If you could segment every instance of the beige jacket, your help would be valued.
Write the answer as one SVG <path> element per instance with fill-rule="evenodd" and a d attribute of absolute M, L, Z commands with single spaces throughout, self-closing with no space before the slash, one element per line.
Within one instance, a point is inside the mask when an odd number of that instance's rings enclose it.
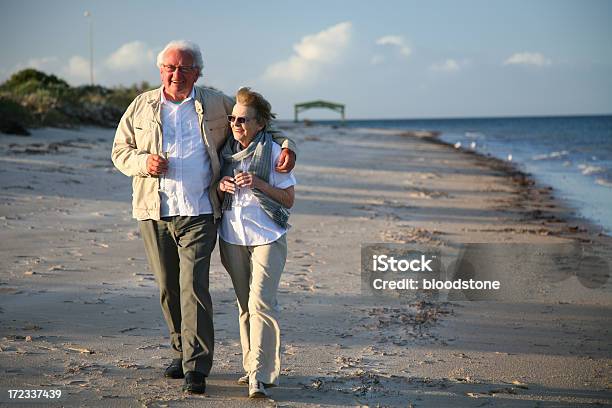
<path fill-rule="evenodd" d="M 159 177 L 148 174 L 146 162 L 149 154 L 162 154 L 161 87 L 137 96 L 127 109 L 120 121 L 115 135 L 112 152 L 112 162 L 124 174 L 132 177 L 133 195 L 133 217 L 140 220 L 148 219 L 160 220 Z M 209 195 L 213 210 L 215 220 L 221 217 L 220 202 L 216 192 L 216 185 L 220 177 L 220 168 L 219 153 L 229 133 L 229 123 L 226 116 L 232 112 L 234 101 L 223 93 L 212 89 L 195 86 L 195 107 L 199 120 L 203 142 L 210 158 L 212 173 Z M 295 143 L 278 133 L 273 139 L 282 146 L 296 152 Z"/>

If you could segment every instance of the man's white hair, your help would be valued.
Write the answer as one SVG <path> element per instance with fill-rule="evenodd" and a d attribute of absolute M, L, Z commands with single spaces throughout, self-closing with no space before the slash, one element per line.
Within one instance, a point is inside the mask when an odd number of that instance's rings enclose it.
<path fill-rule="evenodd" d="M 170 50 L 178 50 L 190 53 L 192 57 L 194 62 L 194 66 L 198 68 L 199 72 L 199 76 L 202 76 L 203 64 L 203 60 L 201 51 L 198 45 L 193 42 L 184 40 L 173 40 L 167 44 L 164 48 L 157 56 L 157 65 L 159 69 L 163 63 L 164 57 L 166 53 Z"/>

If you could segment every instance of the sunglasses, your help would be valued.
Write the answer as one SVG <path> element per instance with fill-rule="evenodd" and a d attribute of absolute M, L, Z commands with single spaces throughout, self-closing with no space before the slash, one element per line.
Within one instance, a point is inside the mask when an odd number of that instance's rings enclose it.
<path fill-rule="evenodd" d="M 178 69 L 182 74 L 190 73 L 196 70 L 198 68 L 194 66 L 179 66 L 163 64 L 161 65 L 165 72 L 170 73 L 174 72 Z"/>
<path fill-rule="evenodd" d="M 249 121 L 250 119 L 251 118 L 243 117 L 239 117 L 232 115 L 228 115 L 227 117 L 229 122 L 234 123 L 234 121 L 236 125 L 243 124 Z"/>

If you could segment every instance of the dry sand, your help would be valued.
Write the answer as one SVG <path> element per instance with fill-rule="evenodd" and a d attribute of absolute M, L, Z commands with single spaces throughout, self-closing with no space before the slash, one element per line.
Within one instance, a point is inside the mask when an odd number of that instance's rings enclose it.
<path fill-rule="evenodd" d="M 569 407 L 611 404 L 612 297 L 609 279 L 594 289 L 585 288 L 575 275 L 567 274 L 539 288 L 545 302 L 501 302 L 425 301 L 404 303 L 367 296 L 360 291 L 360 245 L 378 242 L 416 243 L 453 252 L 464 242 L 549 244 L 582 243 L 610 261 L 611 239 L 587 223 L 572 219 L 572 212 L 554 198 L 551 189 L 536 185 L 504 163 L 454 149 L 427 137 L 427 133 L 411 134 L 377 130 L 287 126 L 287 133 L 299 143 L 297 198 L 291 221 L 288 263 L 280 286 L 283 368 L 281 387 L 272 390 L 270 400 L 254 401 L 246 399 L 246 388 L 234 382 L 241 373 L 237 312 L 231 283 L 215 252 L 210 272 L 215 315 L 216 335 L 215 363 L 205 397 L 182 394 L 182 381 L 164 379 L 161 373 L 170 360 L 169 340 L 160 309 L 155 281 L 146 264 L 136 222 L 131 219 L 130 180 L 115 170 L 109 160 L 113 130 L 86 128 L 79 131 L 52 129 L 35 130 L 32 137 L 0 136 L 0 405 L 31 406 L 195 407 L 214 406 L 344 406 L 482 407 L 486 406 Z M 8 389 L 62 390 L 60 400 L 8 400 Z M 541 282 L 541 277 L 522 274 L 520 267 L 513 273 L 529 282 Z M 557 270 L 548 266 L 544 272 L 557 277 Z"/>

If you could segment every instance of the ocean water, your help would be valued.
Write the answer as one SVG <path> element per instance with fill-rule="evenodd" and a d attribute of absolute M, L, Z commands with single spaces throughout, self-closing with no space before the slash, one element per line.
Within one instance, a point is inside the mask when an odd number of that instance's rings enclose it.
<path fill-rule="evenodd" d="M 590 219 L 608 233 L 612 233 L 612 116 L 559 116 L 555 117 L 530 117 L 400 120 L 350 120 L 345 123 L 349 127 L 366 127 L 414 130 L 435 130 L 441 132 L 440 138 L 464 149 L 473 150 L 505 160 L 512 160 L 523 170 L 533 175 L 537 180 L 554 188 L 557 196 L 567 201 L 577 211 L 576 215 Z M 316 121 L 323 124 L 340 125 L 339 121 Z"/>

